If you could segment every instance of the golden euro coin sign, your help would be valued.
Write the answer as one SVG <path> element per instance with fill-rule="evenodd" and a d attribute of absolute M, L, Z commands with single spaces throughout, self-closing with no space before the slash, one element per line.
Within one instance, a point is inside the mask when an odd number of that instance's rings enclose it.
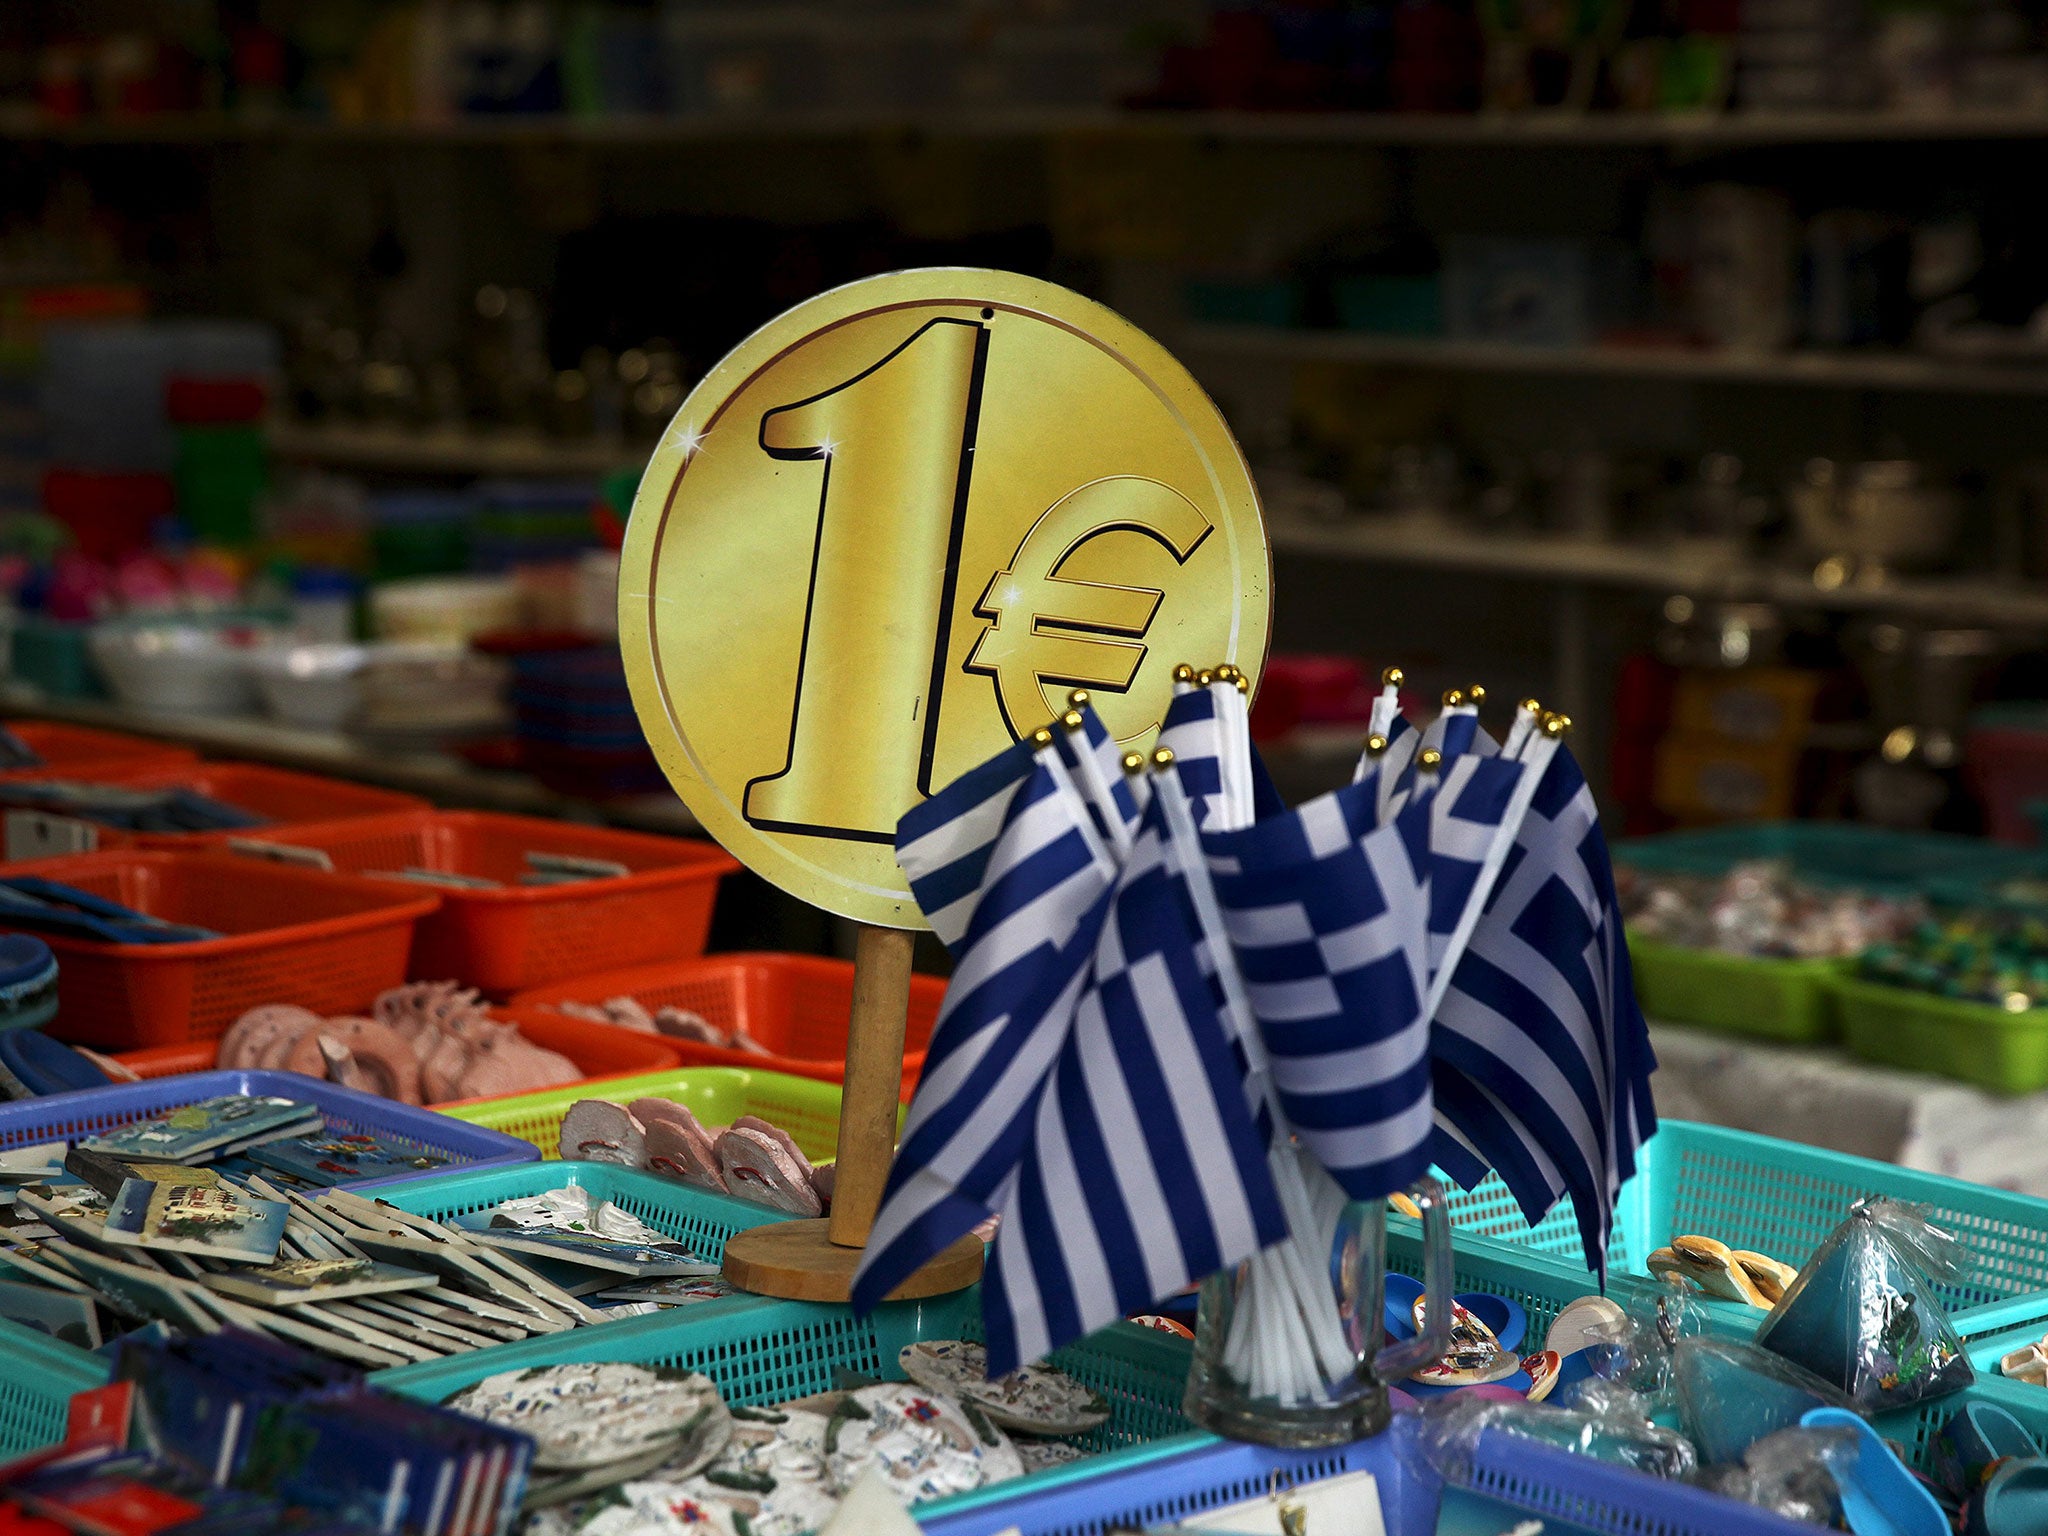
<path fill-rule="evenodd" d="M 1055 285 L 993 270 L 939 269 L 892 273 L 829 291 L 787 312 L 739 345 L 689 395 L 650 461 L 626 532 L 619 597 L 623 655 L 640 721 L 679 796 L 725 848 L 767 879 L 816 906 L 874 925 L 923 926 L 892 852 L 903 812 L 1064 709 L 1068 690 L 1084 686 L 1119 740 L 1142 745 L 1170 702 L 1172 667 L 1234 661 L 1256 682 L 1269 631 L 1270 563 L 1253 482 L 1219 411 L 1167 351 L 1106 308 Z"/>

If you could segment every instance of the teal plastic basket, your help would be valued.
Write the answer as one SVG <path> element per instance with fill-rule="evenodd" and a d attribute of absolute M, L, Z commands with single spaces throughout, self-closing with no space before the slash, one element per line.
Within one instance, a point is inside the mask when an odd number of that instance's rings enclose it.
<path fill-rule="evenodd" d="M 435 1222 L 484 1209 L 509 1200 L 570 1186 L 586 1189 L 594 1200 L 613 1202 L 643 1222 L 688 1245 L 705 1260 L 721 1261 L 726 1242 L 739 1231 L 795 1218 L 771 1207 L 698 1188 L 649 1172 L 604 1163 L 548 1161 L 436 1174 L 373 1190 L 371 1197 Z"/>
<path fill-rule="evenodd" d="M 19 1325 L 9 1324 L 0 1338 L 0 1462 L 63 1439 L 66 1426 L 69 1400 L 73 1394 L 104 1385 L 110 1375 L 110 1364 L 103 1359 Z"/>
<path fill-rule="evenodd" d="M 1930 1205 L 1935 1221 L 1963 1238 L 1977 1260 L 1974 1272 L 1961 1282 L 1936 1286 L 1959 1332 L 1966 1338 L 2020 1325 L 2038 1316 L 2048 1325 L 2048 1201 L 1756 1134 L 1683 1121 L 1666 1121 L 1638 1155 L 1639 1173 L 1621 1191 L 1609 1254 L 1610 1274 L 1647 1276 L 1646 1257 L 1678 1234 L 1705 1235 L 1800 1266 L 1860 1199 L 1876 1195 Z M 1471 1192 L 1452 1191 L 1450 1205 L 1455 1229 L 1535 1249 L 1588 1283 L 1572 1202 L 1566 1198 L 1532 1230 L 1499 1177 L 1491 1175 Z M 1763 1316 L 1736 1303 L 1715 1303 L 1736 1313 Z"/>
<path fill-rule="evenodd" d="M 2024 873 L 2039 856 L 1977 838 L 1937 833 L 1911 833 L 1841 822 L 1774 822 L 1721 826 L 1625 840 L 1612 846 L 1613 863 L 1656 873 L 1719 876 L 1737 863 L 1759 859 L 1786 860 L 1797 875 L 1816 883 L 1897 895 L 1926 894 L 1935 882 L 1955 877 L 1988 877 L 2002 871 Z"/>

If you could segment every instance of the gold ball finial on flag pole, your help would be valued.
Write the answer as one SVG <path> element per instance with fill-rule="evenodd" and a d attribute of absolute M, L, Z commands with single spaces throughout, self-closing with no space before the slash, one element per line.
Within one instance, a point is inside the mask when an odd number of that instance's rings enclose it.
<path fill-rule="evenodd" d="M 1051 746 L 1054 741 L 1054 735 L 1049 726 L 1039 728 L 1033 732 L 1030 739 L 1034 747 L 1041 749 Z"/>
<path fill-rule="evenodd" d="M 1070 731 L 1081 729 L 1084 723 L 1084 718 L 1078 709 L 1070 709 L 1059 717 L 1059 723 Z"/>
<path fill-rule="evenodd" d="M 1205 688 L 1212 685 L 1217 679 L 1214 670 L 1209 668 L 1203 668 L 1196 673 L 1195 681 L 1197 685 Z"/>
<path fill-rule="evenodd" d="M 1181 663 L 1174 668 L 1173 677 L 1176 682 L 1185 683 L 1194 683 L 1196 672 L 1193 666 L 1187 663 Z"/>
<path fill-rule="evenodd" d="M 1128 775 L 1133 775 L 1141 772 L 1145 766 L 1146 760 L 1144 754 L 1136 751 L 1126 752 L 1122 757 L 1121 764 L 1124 772 Z"/>
<path fill-rule="evenodd" d="M 1380 680 L 1383 687 L 1399 688 L 1405 683 L 1405 675 L 1402 669 L 1396 666 L 1389 666 L 1381 671 Z"/>
<path fill-rule="evenodd" d="M 1523 699 L 1518 706 L 1519 710 L 1540 719 L 1544 712 L 1539 700 L 1532 696 Z"/>
<path fill-rule="evenodd" d="M 1465 690 L 1466 699 L 1472 706 L 1477 707 L 1483 706 L 1486 696 L 1486 690 L 1483 685 L 1476 684 L 1469 685 Z"/>
<path fill-rule="evenodd" d="M 1390 744 L 1388 740 L 1384 735 L 1374 734 L 1366 738 L 1365 749 L 1368 756 L 1376 758 L 1385 752 Z"/>
<path fill-rule="evenodd" d="M 1171 748 L 1161 747 L 1156 747 L 1152 753 L 1150 759 L 1152 767 L 1156 770 L 1163 770 L 1172 766 L 1175 760 L 1175 756 Z"/>
<path fill-rule="evenodd" d="M 1545 713 L 1541 723 L 1541 728 L 1545 735 L 1555 740 L 1560 740 L 1570 732 L 1573 722 L 1569 716 L 1561 713 Z"/>
<path fill-rule="evenodd" d="M 1421 750 L 1417 755 L 1416 762 L 1419 769 L 1426 772 L 1434 771 L 1439 768 L 1442 762 L 1442 752 L 1433 746 Z"/>
<path fill-rule="evenodd" d="M 1456 688 L 1452 688 L 1445 691 L 1442 696 L 1442 704 L 1444 708 L 1451 709 L 1463 706 L 1466 702 L 1466 696 L 1463 690 Z"/>
<path fill-rule="evenodd" d="M 1088 705 L 1091 701 L 1091 696 L 1086 689 L 1076 688 L 1069 693 L 1067 702 L 1070 708 L 1077 710 Z"/>

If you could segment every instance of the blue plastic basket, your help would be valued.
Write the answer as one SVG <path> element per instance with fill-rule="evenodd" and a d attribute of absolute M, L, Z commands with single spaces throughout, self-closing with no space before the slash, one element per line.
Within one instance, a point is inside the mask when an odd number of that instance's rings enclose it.
<path fill-rule="evenodd" d="M 1445 1506 L 1442 1485 L 1412 1444 L 1414 1418 L 1402 1414 L 1387 1434 L 1327 1450 L 1289 1451 L 1225 1442 L 1203 1434 L 1186 1435 L 1143 1464 L 1113 1469 L 1080 1463 L 973 1495 L 933 1503 L 918 1511 L 925 1536 L 989 1536 L 1015 1527 L 1024 1536 L 1100 1536 L 1109 1529 L 1163 1527 L 1218 1508 L 1266 1499 L 1277 1489 L 1349 1473 L 1368 1472 L 1375 1479 L 1387 1536 L 1435 1536 Z M 1474 1451 L 1473 1489 L 1523 1517 L 1537 1516 L 1605 1536 L 1792 1536 L 1812 1529 L 1684 1485 L 1665 1482 L 1512 1436 L 1484 1434 Z M 1499 1532 L 1503 1523 L 1474 1528 Z"/>
<path fill-rule="evenodd" d="M 468 1167 L 493 1167 L 536 1161 L 538 1149 L 516 1138 L 414 1107 L 297 1074 L 261 1071 L 217 1070 L 82 1090 L 0 1105 L 0 1150 L 92 1135 L 214 1097 L 233 1095 L 274 1095 L 317 1105 L 332 1132 L 371 1132 Z M 429 1175 L 417 1174 L 348 1183 L 347 1188 L 386 1187 Z"/>
<path fill-rule="evenodd" d="M 1860 1198 L 1880 1195 L 1929 1205 L 1937 1222 L 1961 1236 L 1976 1258 L 1976 1270 L 1959 1284 L 1936 1286 L 1959 1331 L 1967 1338 L 2020 1325 L 2038 1316 L 2048 1327 L 2048 1201 L 1769 1137 L 1697 1123 L 1667 1120 L 1639 1154 L 1639 1174 L 1620 1192 L 1609 1272 L 1646 1277 L 1646 1256 L 1678 1235 L 1699 1233 L 1800 1266 Z M 1471 1192 L 1453 1191 L 1450 1202 L 1454 1228 L 1535 1249 L 1588 1284 L 1573 1206 L 1567 1197 L 1532 1230 L 1500 1178 L 1491 1175 Z M 1715 1308 L 1762 1317 L 1737 1303 L 1710 1303 Z"/>

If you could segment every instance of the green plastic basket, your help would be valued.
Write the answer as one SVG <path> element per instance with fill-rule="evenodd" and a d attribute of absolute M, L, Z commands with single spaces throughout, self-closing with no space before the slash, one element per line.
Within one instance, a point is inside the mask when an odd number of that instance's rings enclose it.
<path fill-rule="evenodd" d="M 65 1433 L 69 1400 L 72 1394 L 105 1385 L 112 1369 L 105 1359 L 10 1322 L 0 1334 L 0 1462 L 59 1441 Z"/>
<path fill-rule="evenodd" d="M 1830 980 L 1848 1052 L 1858 1058 L 1911 1071 L 1933 1073 L 1978 1085 L 1993 1092 L 2018 1095 L 2048 1087 L 2048 1008 L 2014 1014 L 1992 1004 L 1961 1000 L 1839 973 Z"/>
<path fill-rule="evenodd" d="M 1741 956 L 1680 946 L 1630 935 L 1629 945 L 1637 999 L 1644 1013 L 1653 1019 L 1786 1042 L 1815 1042 L 1831 1038 L 1836 1028 L 1834 997 L 1828 985 L 1837 963 L 1826 960 L 1797 960 Z"/>
<path fill-rule="evenodd" d="M 666 1098 L 688 1106 L 706 1126 L 724 1126 L 742 1114 L 755 1114 L 788 1132 L 811 1160 L 829 1161 L 836 1155 L 840 1085 L 779 1073 L 746 1068 L 696 1067 L 603 1081 L 600 1093 L 581 1085 L 455 1106 L 441 1112 L 523 1139 L 537 1146 L 546 1160 L 556 1158 L 561 1121 L 574 1103 L 595 1097 L 622 1104 L 641 1097 Z"/>
<path fill-rule="evenodd" d="M 1621 1189 L 1609 1258 L 1611 1275 L 1647 1276 L 1646 1257 L 1677 1235 L 1699 1234 L 1801 1266 L 1860 1198 L 1878 1195 L 1929 1205 L 1938 1223 L 1959 1234 L 1976 1258 L 1975 1272 L 1961 1282 L 1936 1286 L 1960 1333 L 1969 1338 L 2048 1314 L 2048 1201 L 1747 1132 L 1667 1119 L 1638 1155 L 1638 1175 Z M 1455 1229 L 1535 1249 L 1590 1288 L 1573 1208 L 1567 1197 L 1532 1230 L 1499 1177 L 1491 1175 L 1470 1192 L 1452 1190 L 1450 1205 Z M 1709 1303 L 1734 1319 L 1761 1321 L 1763 1314 L 1734 1303 Z"/>

